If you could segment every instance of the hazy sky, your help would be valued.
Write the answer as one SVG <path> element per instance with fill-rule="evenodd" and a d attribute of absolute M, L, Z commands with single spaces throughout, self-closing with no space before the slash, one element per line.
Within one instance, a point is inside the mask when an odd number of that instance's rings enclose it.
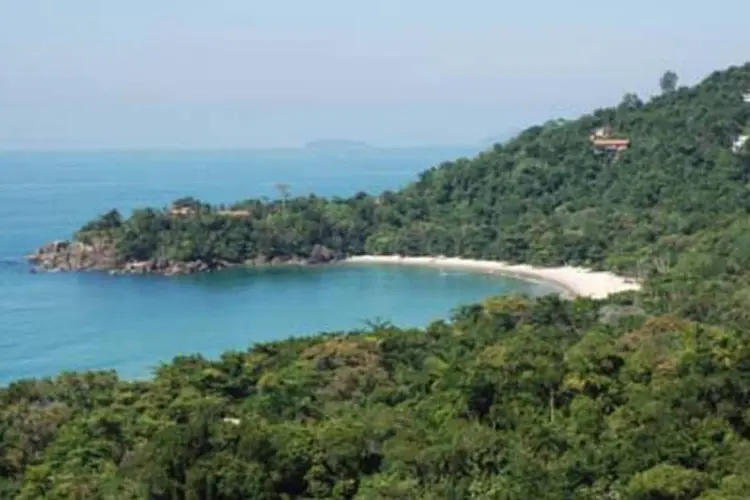
<path fill-rule="evenodd" d="M 557 0 L 377 0 L 366 2 L 346 0 L 156 0 L 0 0 L 0 149 L 33 148 L 272 147 L 300 144 L 313 139 L 352 138 L 380 145 L 467 144 L 555 116 L 569 116 L 618 101 L 624 92 L 653 93 L 664 69 L 675 69 L 684 83 L 692 83 L 713 70 L 750 60 L 750 0 L 722 0 L 715 6 L 696 0 L 561 1 Z"/>

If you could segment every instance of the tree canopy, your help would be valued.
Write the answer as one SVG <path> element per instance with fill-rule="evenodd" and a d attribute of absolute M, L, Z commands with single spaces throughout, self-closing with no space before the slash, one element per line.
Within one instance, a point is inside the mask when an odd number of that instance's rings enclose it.
<path fill-rule="evenodd" d="M 663 93 L 672 92 L 676 90 L 679 79 L 678 75 L 673 71 L 670 70 L 664 73 L 660 80 L 660 87 Z"/>
<path fill-rule="evenodd" d="M 494 298 L 457 310 L 451 322 L 436 322 L 421 330 L 403 330 L 383 324 L 372 329 L 257 345 L 246 352 L 228 352 L 213 362 L 198 356 L 181 357 L 157 369 L 154 380 L 129 382 L 107 372 L 62 375 L 54 379 L 20 381 L 0 391 L 0 497 L 24 499 L 314 499 L 605 499 L 740 499 L 750 488 L 746 470 L 750 460 L 750 419 L 746 402 L 750 391 L 750 338 L 747 331 L 710 327 L 668 315 L 649 318 L 638 308 L 622 302 L 568 301 L 552 296 L 534 300 L 517 297 Z"/>

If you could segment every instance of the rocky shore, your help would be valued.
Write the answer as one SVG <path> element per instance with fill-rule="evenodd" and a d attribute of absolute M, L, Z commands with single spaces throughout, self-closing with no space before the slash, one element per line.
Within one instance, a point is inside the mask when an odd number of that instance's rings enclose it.
<path fill-rule="evenodd" d="M 33 265 L 36 271 L 55 271 L 64 272 L 73 271 L 96 270 L 105 271 L 114 269 L 118 267 L 115 251 L 113 245 L 101 241 L 88 244 L 76 241 L 59 240 L 47 244 L 38 249 L 32 254 L 27 256 L 27 260 Z"/>
<path fill-rule="evenodd" d="M 192 274 L 213 271 L 238 266 L 313 265 L 332 263 L 345 258 L 326 247 L 316 244 L 308 257 L 289 256 L 268 258 L 264 256 L 259 256 L 244 262 L 230 262 L 221 260 L 208 262 L 200 260 L 192 261 L 178 261 L 158 258 L 141 261 L 121 261 L 117 257 L 114 245 L 105 241 L 86 243 L 75 241 L 60 240 L 46 244 L 27 257 L 35 272 L 65 272 L 102 271 L 114 275 L 150 274 L 167 276 Z"/>

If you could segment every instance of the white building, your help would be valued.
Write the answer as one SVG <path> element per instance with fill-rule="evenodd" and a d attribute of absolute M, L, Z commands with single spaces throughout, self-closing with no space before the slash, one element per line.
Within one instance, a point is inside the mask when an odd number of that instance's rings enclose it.
<path fill-rule="evenodd" d="M 746 135 L 740 135 L 734 142 L 732 148 L 733 153 L 738 153 L 743 147 L 746 143 L 750 137 L 750 136 Z"/>

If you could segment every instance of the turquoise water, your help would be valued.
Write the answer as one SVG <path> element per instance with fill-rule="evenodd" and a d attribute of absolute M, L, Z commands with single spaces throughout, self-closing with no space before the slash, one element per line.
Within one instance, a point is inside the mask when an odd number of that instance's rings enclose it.
<path fill-rule="evenodd" d="M 470 154 L 469 150 L 432 150 L 378 152 L 345 156 L 302 151 L 154 153 L 0 153 L 0 384 L 19 378 L 54 375 L 62 370 L 117 369 L 123 377 L 146 377 L 154 366 L 179 354 L 200 353 L 211 357 L 229 349 L 243 349 L 255 342 L 282 339 L 294 335 L 359 328 L 368 320 L 386 319 L 400 326 L 422 326 L 434 319 L 448 316 L 456 305 L 474 302 L 488 295 L 515 291 L 539 293 L 537 285 L 478 274 L 383 266 L 337 266 L 305 269 L 235 270 L 209 275 L 181 277 L 114 277 L 104 274 L 31 274 L 22 256 L 46 241 L 65 237 L 93 216 L 115 206 L 125 211 L 143 205 L 164 205 L 181 196 L 192 195 L 213 202 L 230 202 L 249 197 L 274 196 L 274 183 L 288 182 L 294 195 L 313 192 L 328 196 L 347 196 L 362 190 L 373 191 L 398 188 L 415 178 L 416 173 L 444 159 Z"/>

